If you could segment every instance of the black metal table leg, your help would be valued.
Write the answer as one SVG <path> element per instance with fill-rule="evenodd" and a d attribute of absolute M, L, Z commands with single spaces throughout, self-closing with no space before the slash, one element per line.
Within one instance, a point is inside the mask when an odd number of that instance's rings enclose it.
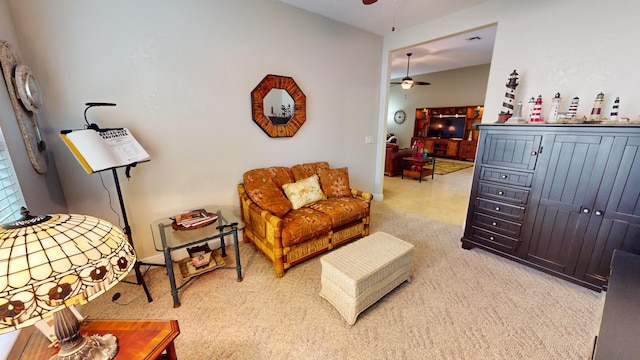
<path fill-rule="evenodd" d="M 173 298 L 174 308 L 176 308 L 181 305 L 179 300 L 174 271 L 171 256 L 171 251 L 168 249 L 166 249 L 162 252 L 164 253 L 165 263 L 169 280 L 170 281 L 171 293 Z"/>
<path fill-rule="evenodd" d="M 239 282 L 243 280 L 241 267 L 240 256 L 238 241 L 238 239 L 237 228 L 234 228 L 233 231 L 234 243 L 235 255 L 236 265 L 237 277 L 237 281 Z"/>

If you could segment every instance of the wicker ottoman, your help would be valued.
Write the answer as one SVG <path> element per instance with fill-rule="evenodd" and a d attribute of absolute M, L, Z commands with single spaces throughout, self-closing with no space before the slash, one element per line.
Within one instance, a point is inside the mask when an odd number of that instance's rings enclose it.
<path fill-rule="evenodd" d="M 413 245 L 383 232 L 376 232 L 321 257 L 321 289 L 320 296 L 329 301 L 347 321 L 351 325 L 355 324 L 357 316 L 363 311 L 403 282 L 410 281 Z"/>

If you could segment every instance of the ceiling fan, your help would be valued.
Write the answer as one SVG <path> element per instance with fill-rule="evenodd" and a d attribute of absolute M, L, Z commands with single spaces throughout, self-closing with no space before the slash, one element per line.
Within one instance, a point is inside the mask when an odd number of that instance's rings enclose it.
<path fill-rule="evenodd" d="M 408 60 L 407 61 L 407 76 L 402 79 L 402 82 L 392 82 L 389 84 L 394 85 L 400 85 L 403 89 L 407 90 L 411 88 L 415 85 L 430 85 L 430 83 L 429 82 L 417 81 L 413 80 L 409 75 L 409 64 L 412 53 L 407 53 Z"/>

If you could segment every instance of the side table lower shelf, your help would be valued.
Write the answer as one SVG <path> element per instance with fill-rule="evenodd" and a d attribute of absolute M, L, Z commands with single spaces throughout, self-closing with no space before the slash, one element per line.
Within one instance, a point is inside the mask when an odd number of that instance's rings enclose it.
<path fill-rule="evenodd" d="M 225 261 L 223 258 L 220 250 L 214 250 L 209 264 L 199 269 L 195 267 L 190 257 L 188 257 L 178 261 L 178 264 L 183 280 L 187 280 L 191 278 L 205 273 L 225 266 Z"/>
<path fill-rule="evenodd" d="M 435 168 L 435 157 L 430 157 L 426 159 L 420 158 L 408 157 L 402 158 L 403 162 L 402 179 L 406 176 L 418 179 L 420 183 L 423 178 L 430 175 L 432 179 L 434 178 Z M 411 164 L 411 163 L 415 164 L 413 168 L 409 169 L 406 163 Z"/>

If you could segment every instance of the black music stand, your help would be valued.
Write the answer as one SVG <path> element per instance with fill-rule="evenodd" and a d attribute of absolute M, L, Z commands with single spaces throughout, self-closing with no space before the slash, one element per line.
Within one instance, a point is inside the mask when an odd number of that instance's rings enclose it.
<path fill-rule="evenodd" d="M 117 172 L 117 168 L 111 168 L 114 179 L 122 215 L 123 216 L 124 226 L 123 230 L 127 237 L 129 244 L 135 249 L 132 237 L 131 229 L 128 220 L 124 203 L 121 189 Z M 136 256 L 136 262 L 134 266 L 134 269 L 136 277 L 136 283 L 132 283 L 124 280 L 123 282 L 142 286 L 145 292 L 148 302 L 152 302 L 153 300 L 147 287 L 141 272 L 140 270 L 140 266 L 164 266 L 164 264 L 147 263 L 139 261 Z M 130 171 L 131 167 L 135 167 L 138 163 L 135 163 L 125 166 L 125 173 L 128 178 L 130 177 Z"/>

